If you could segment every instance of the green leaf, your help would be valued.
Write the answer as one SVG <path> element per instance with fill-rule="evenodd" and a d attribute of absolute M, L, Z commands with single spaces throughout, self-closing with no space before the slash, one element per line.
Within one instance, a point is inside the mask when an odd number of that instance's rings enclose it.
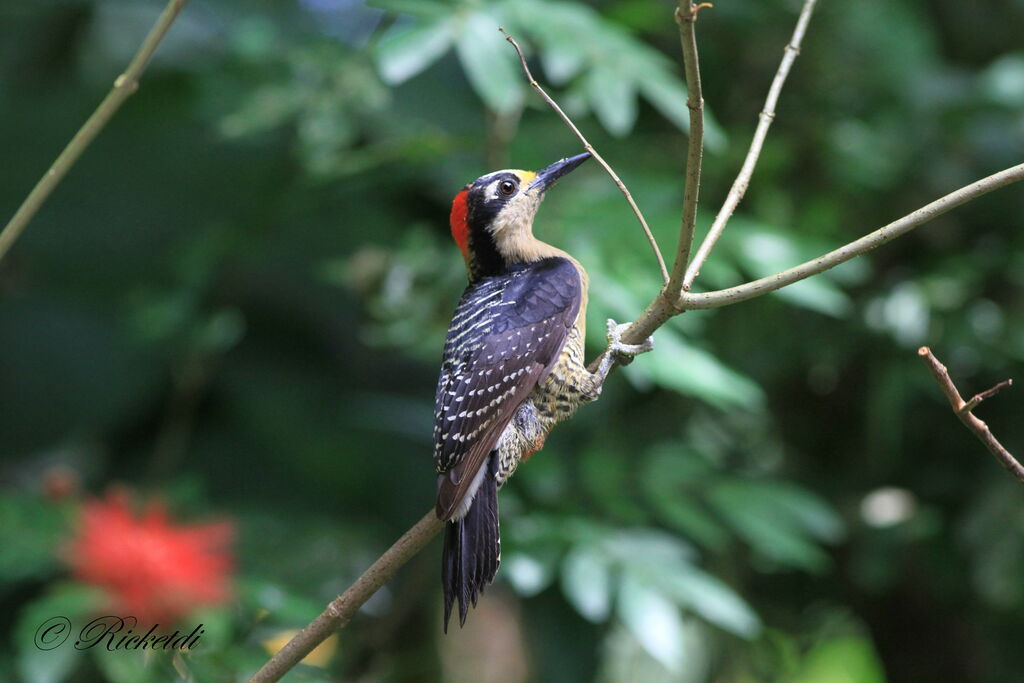
<path fill-rule="evenodd" d="M 750 379 L 725 366 L 710 354 L 685 342 L 674 325 L 665 325 L 655 333 L 655 352 L 646 354 L 625 369 L 627 376 L 641 384 L 655 383 L 663 387 L 696 397 L 722 408 L 736 407 L 759 408 L 763 402 L 763 395 L 759 387 Z M 620 320 L 644 307 L 645 303 L 616 279 L 605 275 L 602 269 L 591 269 L 591 309 L 588 318 L 593 326 L 589 338 L 603 338 L 603 325 L 599 326 L 606 313 Z"/>
<path fill-rule="evenodd" d="M 397 85 L 420 73 L 443 56 L 451 46 L 453 38 L 452 23 L 449 17 L 442 16 L 437 18 L 420 22 L 397 23 L 385 33 L 376 47 L 376 60 L 382 79 L 390 85 Z"/>
<path fill-rule="evenodd" d="M 982 92 L 992 101 L 1007 107 L 1017 108 L 1024 107 L 1024 55 L 1018 54 L 1010 54 L 999 58 L 984 71 L 980 80 Z"/>
<path fill-rule="evenodd" d="M 834 510 L 821 498 L 810 491 L 791 484 L 779 482 L 774 482 L 766 485 L 764 494 L 782 513 L 817 539 L 826 542 L 833 543 L 842 540 L 845 532 L 842 520 Z"/>
<path fill-rule="evenodd" d="M 757 277 L 764 277 L 789 268 L 810 257 L 811 252 L 819 253 L 808 245 L 800 245 L 792 238 L 782 233 L 750 228 L 745 230 L 741 227 L 738 256 L 742 264 Z M 776 291 L 776 295 L 793 303 L 827 315 L 838 317 L 846 315 L 852 307 L 849 297 L 824 276 L 815 276 Z"/>
<path fill-rule="evenodd" d="M 624 494 L 623 482 L 628 481 L 632 476 L 631 464 L 616 450 L 607 448 L 589 449 L 579 465 L 579 483 L 601 509 L 620 522 L 640 524 L 648 521 L 645 511 L 635 505 L 630 496 Z"/>
<path fill-rule="evenodd" d="M 171 663 L 174 652 L 157 652 L 155 656 L 152 652 L 140 651 L 108 651 L 99 646 L 89 651 L 98 668 L 103 672 L 105 679 L 111 683 L 154 683 L 175 679 Z"/>
<path fill-rule="evenodd" d="M 761 627 L 759 619 L 750 607 L 730 588 L 715 578 L 694 566 L 695 554 L 679 539 L 660 532 L 630 530 L 628 534 L 609 538 L 607 544 L 618 557 L 625 574 L 683 608 L 689 609 L 708 621 L 732 633 L 749 638 L 757 634 Z"/>
<path fill-rule="evenodd" d="M 74 643 L 80 630 L 88 623 L 90 613 L 101 604 L 102 597 L 95 589 L 75 583 L 60 584 L 40 599 L 33 602 L 23 609 L 15 629 L 15 648 L 17 652 L 17 668 L 25 683 L 54 683 L 67 679 L 86 651 L 75 648 Z"/>
<path fill-rule="evenodd" d="M 773 294 L 793 304 L 827 315 L 835 317 L 845 317 L 852 309 L 852 304 L 848 296 L 841 290 L 833 284 L 820 276 L 815 276 L 801 281 L 775 291 Z"/>
<path fill-rule="evenodd" d="M 502 569 L 505 578 L 521 596 L 530 597 L 538 594 L 551 585 L 555 577 L 555 558 L 552 554 L 538 555 L 533 555 L 522 553 L 514 553 L 502 561 Z"/>
<path fill-rule="evenodd" d="M 460 61 L 473 88 L 489 109 L 502 113 L 510 112 L 523 104 L 526 92 L 515 51 L 505 40 L 498 30 L 500 23 L 496 18 L 484 12 L 476 12 L 467 17 L 458 37 L 456 45 Z"/>
<path fill-rule="evenodd" d="M 195 610 L 187 617 L 189 631 L 196 626 L 201 625 L 203 631 L 199 642 L 204 651 L 218 651 L 231 646 L 234 631 L 231 610 L 223 607 L 213 607 Z"/>
<path fill-rule="evenodd" d="M 585 66 L 586 58 L 584 54 L 579 51 L 574 43 L 570 42 L 563 45 L 553 45 L 546 48 L 541 52 L 541 59 L 545 72 L 552 83 L 556 85 L 564 85 L 579 74 Z"/>
<path fill-rule="evenodd" d="M 698 348 L 686 344 L 676 332 L 666 325 L 655 334 L 656 351 L 643 357 L 641 363 L 635 363 L 626 370 L 645 373 L 654 383 L 693 396 L 723 408 L 732 407 L 756 408 L 762 405 L 764 397 L 762 391 L 752 380 L 727 367 L 710 354 Z"/>
<path fill-rule="evenodd" d="M 303 595 L 298 595 L 283 587 L 270 581 L 259 579 L 243 579 L 235 583 L 240 599 L 252 612 L 267 611 L 269 619 L 278 624 L 302 624 L 314 618 L 323 609 L 317 602 Z"/>
<path fill-rule="evenodd" d="M 58 543 L 68 533 L 71 507 L 35 496 L 7 494 L 0 498 L 0 584 L 13 583 L 32 577 L 39 577 L 54 570 L 58 564 L 57 553 Z"/>
<path fill-rule="evenodd" d="M 301 110 L 303 103 L 302 95 L 292 83 L 280 85 L 272 84 L 255 90 L 241 103 L 237 110 L 225 116 L 219 124 L 220 133 L 226 137 L 242 137 L 272 129 L 285 123 Z"/>
<path fill-rule="evenodd" d="M 871 643 L 865 638 L 854 636 L 847 636 L 826 640 L 817 644 L 807 655 L 800 670 L 796 676 L 789 680 L 793 683 L 885 683 L 886 678 L 882 664 Z"/>
<path fill-rule="evenodd" d="M 761 622 L 755 613 L 737 593 L 716 578 L 688 564 L 684 569 L 667 574 L 663 577 L 665 589 L 682 604 L 690 608 L 704 619 L 732 633 L 747 638 L 751 638 L 757 635 L 761 628 Z"/>
<path fill-rule="evenodd" d="M 623 577 L 618 596 L 617 608 L 620 618 L 637 640 L 649 654 L 671 671 L 679 671 L 683 662 L 683 624 L 677 607 L 663 594 L 644 583 L 628 571 Z"/>
<path fill-rule="evenodd" d="M 419 17 L 428 17 L 432 18 L 450 15 L 454 9 L 451 5 L 433 0 L 367 0 L 368 6 L 400 14 L 406 14 Z"/>
<path fill-rule="evenodd" d="M 434 0 L 366 0 L 369 6 L 374 7 L 398 14 L 411 14 L 415 16 L 443 16 L 451 14 L 455 9 L 452 5 Z"/>
<path fill-rule="evenodd" d="M 816 544 L 814 540 L 833 541 L 842 535 L 842 524 L 838 517 L 827 505 L 808 492 L 778 483 L 732 480 L 717 484 L 709 491 L 708 500 L 718 512 L 759 554 L 782 564 L 811 571 L 821 571 L 830 560 Z"/>
<path fill-rule="evenodd" d="M 672 567 L 681 562 L 688 562 L 696 559 L 697 553 L 688 543 L 674 535 L 659 529 L 636 527 L 620 529 L 611 534 L 605 532 L 605 551 L 619 563 L 630 566 L 633 572 L 639 574 L 657 567 Z"/>
<path fill-rule="evenodd" d="M 643 467 L 640 480 L 647 498 L 662 520 L 689 538 L 711 548 L 720 548 L 728 538 L 726 530 L 719 525 L 708 510 L 704 509 L 694 497 L 707 483 L 714 474 L 703 460 L 689 455 L 677 447 L 672 451 L 656 454 L 648 458 Z"/>
<path fill-rule="evenodd" d="M 598 548 L 588 545 L 575 546 L 567 555 L 562 565 L 562 590 L 568 600 L 584 618 L 597 623 L 605 621 L 610 611 L 611 603 L 611 570 L 608 558 Z"/>
<path fill-rule="evenodd" d="M 515 24 L 523 27 L 539 46 L 538 53 L 548 78 L 554 85 L 564 85 L 581 73 L 591 58 L 591 41 L 596 37 L 595 14 L 588 8 L 573 4 L 546 1 L 539 3 L 528 0 L 517 0 L 506 7 Z M 538 22 L 533 19 L 541 13 L 546 20 Z M 592 40 L 580 40 L 580 36 L 590 36 Z"/>
<path fill-rule="evenodd" d="M 672 495 L 666 486 L 665 491 L 652 495 L 651 500 L 665 522 L 688 538 L 708 548 L 716 550 L 723 547 L 728 537 L 726 532 L 705 509 L 693 500 L 676 495 Z M 659 488 L 669 482 L 661 478 L 658 483 L 652 480 L 653 487 Z"/>
<path fill-rule="evenodd" d="M 586 75 L 586 91 L 588 99 L 602 125 L 612 134 L 620 137 L 626 135 L 632 128 L 637 118 L 636 93 L 636 86 L 628 76 L 609 66 L 598 64 Z"/>
<path fill-rule="evenodd" d="M 660 69 L 652 69 L 638 82 L 641 93 L 659 112 L 673 123 L 681 130 L 688 133 L 690 126 L 686 87 L 679 79 Z M 704 112 L 704 145 L 709 152 L 722 152 L 726 146 L 726 134 L 705 105 Z"/>
<path fill-rule="evenodd" d="M 193 343 L 197 349 L 203 353 L 223 353 L 237 345 L 244 335 L 245 329 L 245 319 L 240 311 L 234 308 L 224 308 L 213 313 L 203 320 L 197 323 L 196 328 L 193 332 Z"/>

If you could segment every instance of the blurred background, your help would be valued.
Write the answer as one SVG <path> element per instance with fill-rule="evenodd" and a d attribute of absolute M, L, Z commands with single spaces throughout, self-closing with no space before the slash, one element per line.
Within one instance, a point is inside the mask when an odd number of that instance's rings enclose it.
<path fill-rule="evenodd" d="M 664 0 L 277 0 L 192 0 L 175 23 L 135 94 L 95 142 L 0 265 L 0 679 L 14 681 L 242 680 L 433 505 L 432 402 L 444 331 L 465 279 L 460 256 L 447 234 L 450 199 L 465 182 L 498 167 L 535 169 L 581 149 L 562 123 L 529 92 L 498 24 L 520 39 L 540 77 L 631 188 L 668 255 L 674 249 L 682 192 L 686 115 L 673 4 Z M 725 309 L 684 314 L 657 332 L 657 349 L 614 376 L 601 399 L 560 428 L 501 494 L 504 553 L 499 577 L 461 631 L 441 636 L 440 544 L 435 541 L 369 602 L 350 624 L 289 681 L 617 681 L 744 682 L 1019 681 L 1024 607 L 1024 492 L 952 415 L 915 349 L 931 345 L 967 396 L 1024 372 L 1024 189 L 1012 186 L 961 208 L 856 262 L 766 297 Z M 729 286 L 788 267 L 864 234 L 960 186 L 1024 159 L 1024 1 L 821 1 L 785 91 L 751 189 L 697 284 L 704 290 Z M 122 71 L 163 5 L 147 0 L 0 0 L 0 211 L 5 221 Z M 800 6 L 796 0 L 725 0 L 701 12 L 698 31 L 709 120 L 700 224 L 705 229 L 738 168 Z M 561 182 L 541 211 L 535 233 L 579 257 L 592 276 L 590 352 L 601 351 L 605 318 L 631 320 L 660 284 L 648 246 L 620 194 L 594 163 Z M 76 627 L 109 610 L 134 610 L 163 625 L 206 629 L 192 653 L 167 655 L 35 647 L 32 636 L 47 618 L 65 614 Z M 986 402 L 978 412 L 1008 448 L 1024 455 L 1019 388 Z"/>

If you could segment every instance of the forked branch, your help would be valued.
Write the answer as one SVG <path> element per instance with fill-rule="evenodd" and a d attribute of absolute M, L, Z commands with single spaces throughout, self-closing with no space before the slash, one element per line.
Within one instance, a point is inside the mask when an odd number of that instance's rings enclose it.
<path fill-rule="evenodd" d="M 745 160 L 720 210 L 691 263 L 688 265 L 683 282 L 683 290 L 688 291 L 744 195 L 748 187 L 770 127 L 775 117 L 777 103 L 783 87 L 793 64 L 800 51 L 800 47 L 817 0 L 806 0 L 800 14 L 792 36 L 784 51 L 783 57 L 769 90 L 764 107 L 759 117 L 759 121 Z"/>
<path fill-rule="evenodd" d="M 973 415 L 973 409 L 985 399 L 994 395 L 1003 388 L 1012 385 L 1012 380 L 1006 380 L 966 401 L 962 397 L 949 375 L 948 370 L 932 353 L 928 347 L 921 347 L 918 353 L 933 375 L 947 398 L 955 415 L 985 446 L 999 461 L 1002 465 L 1022 483 L 1024 483 L 1024 467 L 994 436 L 985 422 Z"/>
<path fill-rule="evenodd" d="M 777 290 L 811 276 L 828 270 L 884 244 L 961 205 L 997 189 L 1024 179 L 1024 163 L 983 178 L 948 194 L 881 228 L 839 248 L 790 269 L 731 288 L 703 293 L 684 293 L 680 306 L 686 310 L 715 308 L 738 303 Z"/>
<path fill-rule="evenodd" d="M 694 151 L 693 144 L 702 139 L 693 137 L 692 129 L 695 122 L 703 132 L 703 101 L 701 97 L 698 108 L 693 94 L 700 95 L 701 90 L 695 36 L 695 25 L 698 13 L 707 3 L 697 5 L 687 0 L 680 0 L 676 15 L 680 28 L 684 68 L 688 90 L 688 105 L 690 109 L 691 133 L 680 242 L 670 284 L 658 294 L 622 336 L 625 343 L 640 343 L 672 317 L 692 308 L 688 293 L 693 282 L 746 191 L 771 124 L 782 88 L 795 60 L 817 1 L 805 0 L 794 30 L 769 90 L 752 142 L 740 171 L 735 179 L 723 205 L 692 261 L 688 261 L 693 239 L 700 170 L 700 154 Z"/>

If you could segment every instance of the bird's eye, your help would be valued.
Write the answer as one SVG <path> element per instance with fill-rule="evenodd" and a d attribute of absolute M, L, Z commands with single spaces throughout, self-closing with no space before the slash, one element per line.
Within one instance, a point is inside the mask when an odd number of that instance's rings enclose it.
<path fill-rule="evenodd" d="M 513 181 L 509 180 L 504 180 L 498 186 L 500 193 L 506 196 L 509 196 L 515 193 L 517 186 Z"/>

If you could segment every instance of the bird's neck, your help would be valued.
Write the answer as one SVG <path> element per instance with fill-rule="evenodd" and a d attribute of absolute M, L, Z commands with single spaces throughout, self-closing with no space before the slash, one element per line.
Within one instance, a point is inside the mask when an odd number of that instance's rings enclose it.
<path fill-rule="evenodd" d="M 517 233 L 500 231 L 494 235 L 488 235 L 488 244 L 478 246 L 483 248 L 470 249 L 466 263 L 470 280 L 476 280 L 488 276 L 501 275 L 518 266 L 527 265 L 551 258 L 564 258 L 570 261 L 582 272 L 582 267 L 566 252 L 536 238 L 527 231 Z"/>
<path fill-rule="evenodd" d="M 580 263 L 566 252 L 536 238 L 530 232 L 503 238 L 500 232 L 494 237 L 501 264 L 497 271 L 486 267 L 486 262 L 471 256 L 467 261 L 467 268 L 470 282 L 476 282 L 485 277 L 505 274 L 517 266 L 526 266 L 551 258 L 563 258 L 570 262 L 578 271 L 580 278 L 582 300 L 577 322 L 577 326 L 582 328 L 585 320 L 589 289 L 589 277 Z"/>
<path fill-rule="evenodd" d="M 495 236 L 496 245 L 506 264 L 510 265 L 527 264 L 554 257 L 571 258 L 566 252 L 536 238 L 528 231 L 500 231 Z"/>

